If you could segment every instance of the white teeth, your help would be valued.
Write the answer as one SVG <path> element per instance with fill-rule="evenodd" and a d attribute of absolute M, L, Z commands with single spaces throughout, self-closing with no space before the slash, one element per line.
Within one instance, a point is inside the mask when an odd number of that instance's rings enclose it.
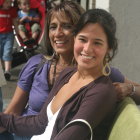
<path fill-rule="evenodd" d="M 94 57 L 92 56 L 83 55 L 82 53 L 82 57 L 86 59 L 92 59 Z"/>
<path fill-rule="evenodd" d="M 55 41 L 57 45 L 58 44 L 64 44 L 64 41 Z"/>

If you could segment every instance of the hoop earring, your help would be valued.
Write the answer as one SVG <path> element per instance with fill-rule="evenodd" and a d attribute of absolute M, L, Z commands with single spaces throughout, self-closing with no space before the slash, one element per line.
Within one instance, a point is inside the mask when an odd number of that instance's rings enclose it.
<path fill-rule="evenodd" d="M 111 72 L 111 69 L 109 65 L 110 55 L 108 54 L 106 54 L 104 61 L 104 66 L 102 70 L 103 75 L 105 76 L 109 76 Z"/>
<path fill-rule="evenodd" d="M 104 66 L 102 70 L 103 75 L 105 76 L 109 76 L 111 72 L 111 69 L 108 62 L 104 65 Z"/>

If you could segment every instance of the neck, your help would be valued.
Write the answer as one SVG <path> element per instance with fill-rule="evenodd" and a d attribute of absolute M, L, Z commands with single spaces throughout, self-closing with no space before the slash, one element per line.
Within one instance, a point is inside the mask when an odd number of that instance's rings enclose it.
<path fill-rule="evenodd" d="M 102 72 L 101 68 L 95 69 L 84 69 L 83 71 L 83 68 L 78 67 L 77 73 L 79 77 L 79 78 L 84 79 L 90 79 L 94 80 L 103 75 Z"/>
<path fill-rule="evenodd" d="M 68 56 L 62 56 L 62 55 L 59 57 L 58 64 L 59 65 L 67 66 L 72 65 L 73 57 L 73 55 L 68 55 L 70 56 L 66 55 Z"/>

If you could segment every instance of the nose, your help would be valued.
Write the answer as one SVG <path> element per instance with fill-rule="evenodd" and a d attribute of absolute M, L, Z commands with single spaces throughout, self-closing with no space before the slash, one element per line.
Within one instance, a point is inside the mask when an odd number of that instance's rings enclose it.
<path fill-rule="evenodd" d="M 83 48 L 84 52 L 88 53 L 94 50 L 93 49 L 93 48 L 90 43 L 86 43 Z"/>
<path fill-rule="evenodd" d="M 63 31 L 62 27 L 57 27 L 55 34 L 57 36 L 62 36 L 63 35 Z"/>

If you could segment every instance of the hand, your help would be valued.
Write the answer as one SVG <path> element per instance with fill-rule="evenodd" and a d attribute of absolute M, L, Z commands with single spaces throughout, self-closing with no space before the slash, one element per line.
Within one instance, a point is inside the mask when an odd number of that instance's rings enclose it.
<path fill-rule="evenodd" d="M 132 91 L 132 85 L 128 83 L 122 83 L 116 82 L 112 84 L 114 85 L 117 92 L 117 96 L 118 100 L 121 100 L 125 98 L 125 97 L 130 95 Z"/>
<path fill-rule="evenodd" d="M 29 16 L 26 18 L 30 21 L 34 20 L 32 19 L 34 18 Z"/>
<path fill-rule="evenodd" d="M 26 16 L 20 19 L 20 21 L 21 23 L 25 21 L 25 20 L 29 18 Z"/>

